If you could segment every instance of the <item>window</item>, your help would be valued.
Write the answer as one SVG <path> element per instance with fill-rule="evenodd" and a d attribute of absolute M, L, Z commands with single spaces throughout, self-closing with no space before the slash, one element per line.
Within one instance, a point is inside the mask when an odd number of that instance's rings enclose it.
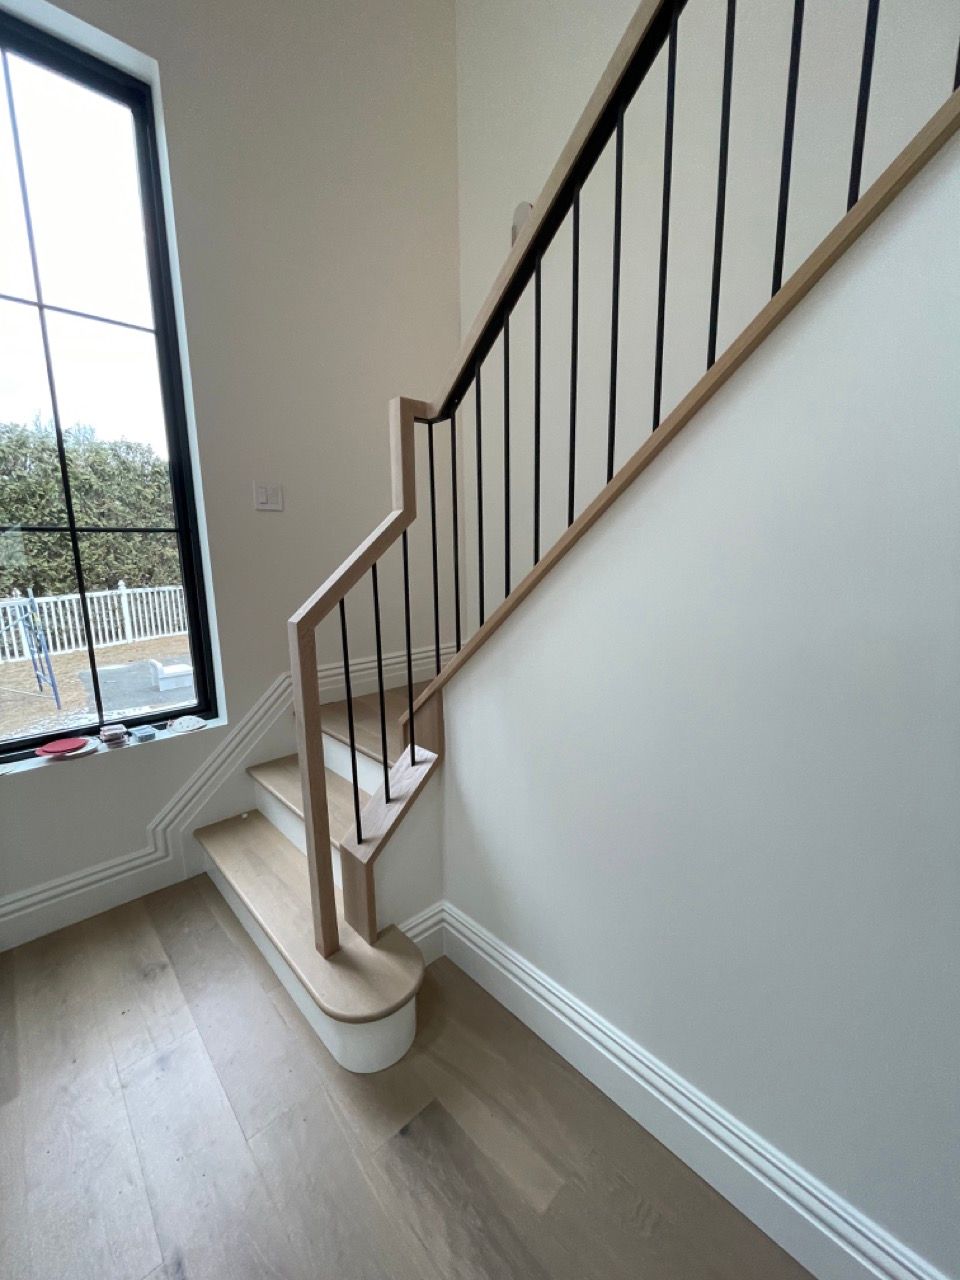
<path fill-rule="evenodd" d="M 104 722 L 150 723 L 187 711 L 206 716 L 215 714 L 211 656 L 150 85 L 0 12 L 0 583 L 0 753 L 23 750 L 68 732 L 95 732 Z"/>

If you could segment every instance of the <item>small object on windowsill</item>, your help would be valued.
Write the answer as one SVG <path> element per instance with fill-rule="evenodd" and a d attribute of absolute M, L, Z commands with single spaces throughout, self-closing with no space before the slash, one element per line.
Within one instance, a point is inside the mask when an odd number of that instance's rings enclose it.
<path fill-rule="evenodd" d="M 125 725 L 121 723 L 115 723 L 102 726 L 100 734 L 100 739 L 103 744 L 109 748 L 126 745 L 128 738 L 128 732 Z"/>
<path fill-rule="evenodd" d="M 167 729 L 170 733 L 179 734 L 191 732 L 205 727 L 206 722 L 200 717 L 193 715 L 184 715 L 171 720 L 167 724 Z"/>
<path fill-rule="evenodd" d="M 37 748 L 35 753 L 39 758 L 52 760 L 68 758 L 77 755 L 85 755 L 96 749 L 96 740 L 86 737 L 75 737 L 56 740 L 43 745 Z"/>
<path fill-rule="evenodd" d="M 136 743 L 154 740 L 157 735 L 156 729 L 151 725 L 141 725 L 133 728 L 130 732 L 131 740 Z"/>

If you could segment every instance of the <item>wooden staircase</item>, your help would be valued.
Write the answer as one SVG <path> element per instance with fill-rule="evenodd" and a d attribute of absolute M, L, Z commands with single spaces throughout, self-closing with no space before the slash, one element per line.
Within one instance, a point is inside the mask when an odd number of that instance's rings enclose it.
<path fill-rule="evenodd" d="M 290 755 L 248 767 L 259 807 L 196 830 L 195 835 L 207 855 L 209 874 L 276 970 L 321 1038 L 341 1064 L 358 1073 L 380 1069 L 404 1054 L 415 1031 L 414 999 L 423 979 L 424 961 L 417 947 L 394 925 L 376 931 L 370 943 L 347 923 L 343 904 L 344 860 L 353 859 L 368 865 L 350 841 L 354 833 L 353 789 L 350 781 L 328 766 L 325 775 L 330 843 L 334 861 L 335 898 L 340 946 L 330 958 L 323 958 L 316 949 L 310 903 L 304 802 L 298 757 Z M 418 790 L 436 759 L 421 749 L 422 763 L 411 772 L 398 721 L 389 738 L 398 797 L 407 785 Z M 345 740 L 347 703 L 327 707 L 328 735 L 335 742 Z M 358 700 L 357 728 L 364 743 L 371 748 L 371 717 L 377 709 Z M 365 770 L 380 770 L 380 761 L 365 751 Z M 373 796 L 359 788 L 360 803 L 369 811 Z M 379 823 L 384 830 L 393 816 L 385 812 Z"/>
<path fill-rule="evenodd" d="M 391 924 L 378 920 L 373 867 L 443 756 L 443 689 L 611 506 L 737 371 L 960 127 L 960 91 L 955 84 L 943 105 L 866 191 L 859 191 L 878 8 L 869 7 L 855 120 L 851 121 L 853 153 L 847 214 L 791 276 L 782 279 L 782 247 L 788 213 L 793 122 L 789 102 L 798 85 L 802 4 L 796 6 L 784 133 L 773 296 L 735 341 L 717 355 L 716 341 L 726 189 L 725 147 L 721 144 L 710 331 L 705 372 L 670 413 L 660 414 L 670 196 L 668 182 L 677 40 L 685 0 L 643 0 L 523 228 L 434 402 L 396 398 L 389 410 L 392 497 L 390 513 L 290 619 L 288 629 L 299 752 L 249 770 L 262 807 L 196 832 L 210 859 L 210 873 L 335 1056 L 353 1070 L 376 1070 L 405 1053 L 414 1033 L 414 1001 L 424 967 L 416 947 Z M 615 469 L 623 122 L 638 88 L 657 60 L 666 60 L 667 107 L 653 433 Z M 575 510 L 580 191 L 607 149 L 615 153 L 614 221 L 609 424 L 603 424 L 607 482 L 579 512 Z M 570 451 L 567 528 L 551 546 L 541 548 L 539 496 L 541 263 L 561 227 L 572 226 L 573 266 L 569 416 Z M 510 553 L 510 322 L 521 302 L 532 303 L 534 353 L 534 567 L 512 576 Z M 418 517 L 415 433 L 425 433 L 429 464 L 428 496 L 432 554 L 435 678 L 414 686 L 408 533 Z M 503 598 L 490 609 L 484 595 L 483 397 L 489 396 L 490 370 L 483 365 L 496 349 L 503 436 L 503 473 L 485 480 L 502 486 L 505 516 Z M 435 440 L 438 428 L 450 442 L 456 652 L 441 664 Z M 385 555 L 402 552 L 406 681 L 399 691 L 385 680 L 379 590 Z M 377 692 L 353 697 L 346 601 L 371 592 L 375 623 Z M 468 553 L 457 501 L 469 482 L 457 444 L 466 440 L 465 418 L 475 439 L 476 544 L 470 562 L 478 565 L 476 626 L 467 626 L 462 608 L 461 570 Z M 318 685 L 317 626 L 339 615 L 345 699 L 324 706 Z M 735 5 L 728 7 L 721 137 L 728 131 Z M 324 737 L 348 747 L 350 778 L 328 767 Z"/>

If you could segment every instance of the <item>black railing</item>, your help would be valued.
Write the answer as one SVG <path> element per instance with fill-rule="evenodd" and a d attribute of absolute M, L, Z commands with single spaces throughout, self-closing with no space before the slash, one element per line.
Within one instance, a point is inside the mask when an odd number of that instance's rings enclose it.
<path fill-rule="evenodd" d="M 679 5 L 672 14 L 667 50 L 667 70 L 663 162 L 661 220 L 658 278 L 658 299 L 655 362 L 653 386 L 653 430 L 660 426 L 662 406 L 663 367 L 666 324 L 666 296 L 669 256 L 669 240 L 672 188 L 676 77 Z"/>
<path fill-rule="evenodd" d="M 794 8 L 785 107 L 779 193 L 772 284 L 772 293 L 776 295 L 782 284 L 786 239 L 786 231 L 792 167 L 792 159 L 797 107 L 804 10 L 804 0 L 794 0 Z"/>
<path fill-rule="evenodd" d="M 735 42 L 736 0 L 727 0 L 722 97 L 718 157 L 718 171 L 710 309 L 708 325 L 708 343 L 707 368 L 712 367 L 716 359 L 726 204 L 726 192 L 729 157 L 729 142 L 732 99 L 733 63 Z"/>
<path fill-rule="evenodd" d="M 371 569 L 371 576 L 373 599 L 379 710 L 379 716 L 384 793 L 386 804 L 391 802 L 390 785 L 390 767 L 386 715 L 386 704 L 383 669 L 382 634 L 379 593 L 378 568 L 375 562 Z"/>
<path fill-rule="evenodd" d="M 596 444 L 606 484 L 615 475 L 619 428 L 626 419 L 642 431 L 658 428 L 671 404 L 665 391 L 666 347 L 672 317 L 669 284 L 685 265 L 683 254 L 670 255 L 685 216 L 674 179 L 677 138 L 678 61 L 684 45 L 684 14 L 697 0 L 664 0 L 520 255 L 512 276 L 462 360 L 448 394 L 425 425 L 430 546 L 414 564 L 408 532 L 402 534 L 403 642 L 410 764 L 416 763 L 414 666 L 442 670 L 444 619 L 452 623 L 454 652 L 491 617 L 487 572 L 503 527 L 503 600 L 523 577 L 518 561 L 529 556 L 528 528 L 532 528 L 532 568 L 544 554 L 544 508 L 549 499 L 563 515 L 562 531 L 574 523 L 590 470 L 587 452 Z M 663 71 L 662 144 L 656 135 L 660 172 L 650 179 L 653 236 L 649 306 L 655 314 L 651 352 L 652 384 L 637 403 L 624 404 L 622 375 L 636 364 L 636 352 L 624 344 L 623 321 L 628 301 L 625 261 L 632 228 L 625 203 L 625 141 L 633 136 L 628 108 L 655 65 Z M 738 49 L 749 42 L 739 30 L 736 0 L 726 0 L 722 38 L 716 49 L 718 86 L 716 191 L 707 246 L 709 289 L 704 301 L 705 370 L 718 358 L 725 247 L 732 216 L 729 199 Z M 604 351 L 602 407 L 594 423 L 581 405 L 586 333 L 584 231 L 595 210 L 584 201 L 585 185 L 609 146 L 612 177 L 609 193 L 610 259 L 602 274 L 609 283 L 609 352 Z M 804 0 L 793 0 L 788 44 L 784 37 L 783 100 L 770 106 L 777 119 L 775 199 L 771 200 L 772 259 L 758 264 L 760 291 L 770 279 L 774 295 L 782 288 L 786 265 L 798 110 L 804 86 Z M 845 207 L 852 208 L 861 196 L 875 54 L 884 19 L 882 0 L 867 0 L 854 113 L 850 121 L 850 160 Z M 548 250 L 564 269 L 556 275 L 569 285 L 569 346 L 555 342 L 548 362 L 544 276 Z M 385 797 L 391 798 L 380 593 L 376 565 L 372 572 L 379 723 Z M 345 609 L 341 602 L 340 615 L 358 840 L 362 837 Z M 502 371 L 502 474 L 491 475 L 496 449 L 495 419 L 501 396 L 489 396 L 493 371 L 487 362 L 499 345 Z M 437 486 L 437 447 L 443 448 L 444 428 L 450 433 L 450 503 Z M 960 45 L 954 68 L 950 54 L 954 91 L 960 86 Z M 532 456 L 521 448 L 527 420 L 532 434 Z M 555 494 L 546 488 L 548 456 L 553 460 Z M 502 527 L 490 508 L 503 495 Z M 531 463 L 529 489 L 520 490 L 519 479 Z M 483 382 L 487 370 L 487 432 L 485 437 Z M 444 600 L 443 577 L 449 579 L 450 606 Z M 557 236 L 569 222 L 570 240 Z M 560 346 L 569 363 L 555 360 Z M 423 607 L 414 608 L 415 586 Z"/>
<path fill-rule="evenodd" d="M 345 688 L 351 763 L 356 834 L 358 842 L 363 841 L 361 818 L 360 795 L 354 713 L 351 679 L 345 600 L 341 599 L 339 603 L 343 668 Z"/>

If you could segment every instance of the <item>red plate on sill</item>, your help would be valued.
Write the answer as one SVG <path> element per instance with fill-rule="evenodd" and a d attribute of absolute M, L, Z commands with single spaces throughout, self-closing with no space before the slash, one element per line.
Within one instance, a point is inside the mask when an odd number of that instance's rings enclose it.
<path fill-rule="evenodd" d="M 36 754 L 43 756 L 55 756 L 68 755 L 85 747 L 90 739 L 83 737 L 75 737 L 57 740 L 36 748 Z"/>

